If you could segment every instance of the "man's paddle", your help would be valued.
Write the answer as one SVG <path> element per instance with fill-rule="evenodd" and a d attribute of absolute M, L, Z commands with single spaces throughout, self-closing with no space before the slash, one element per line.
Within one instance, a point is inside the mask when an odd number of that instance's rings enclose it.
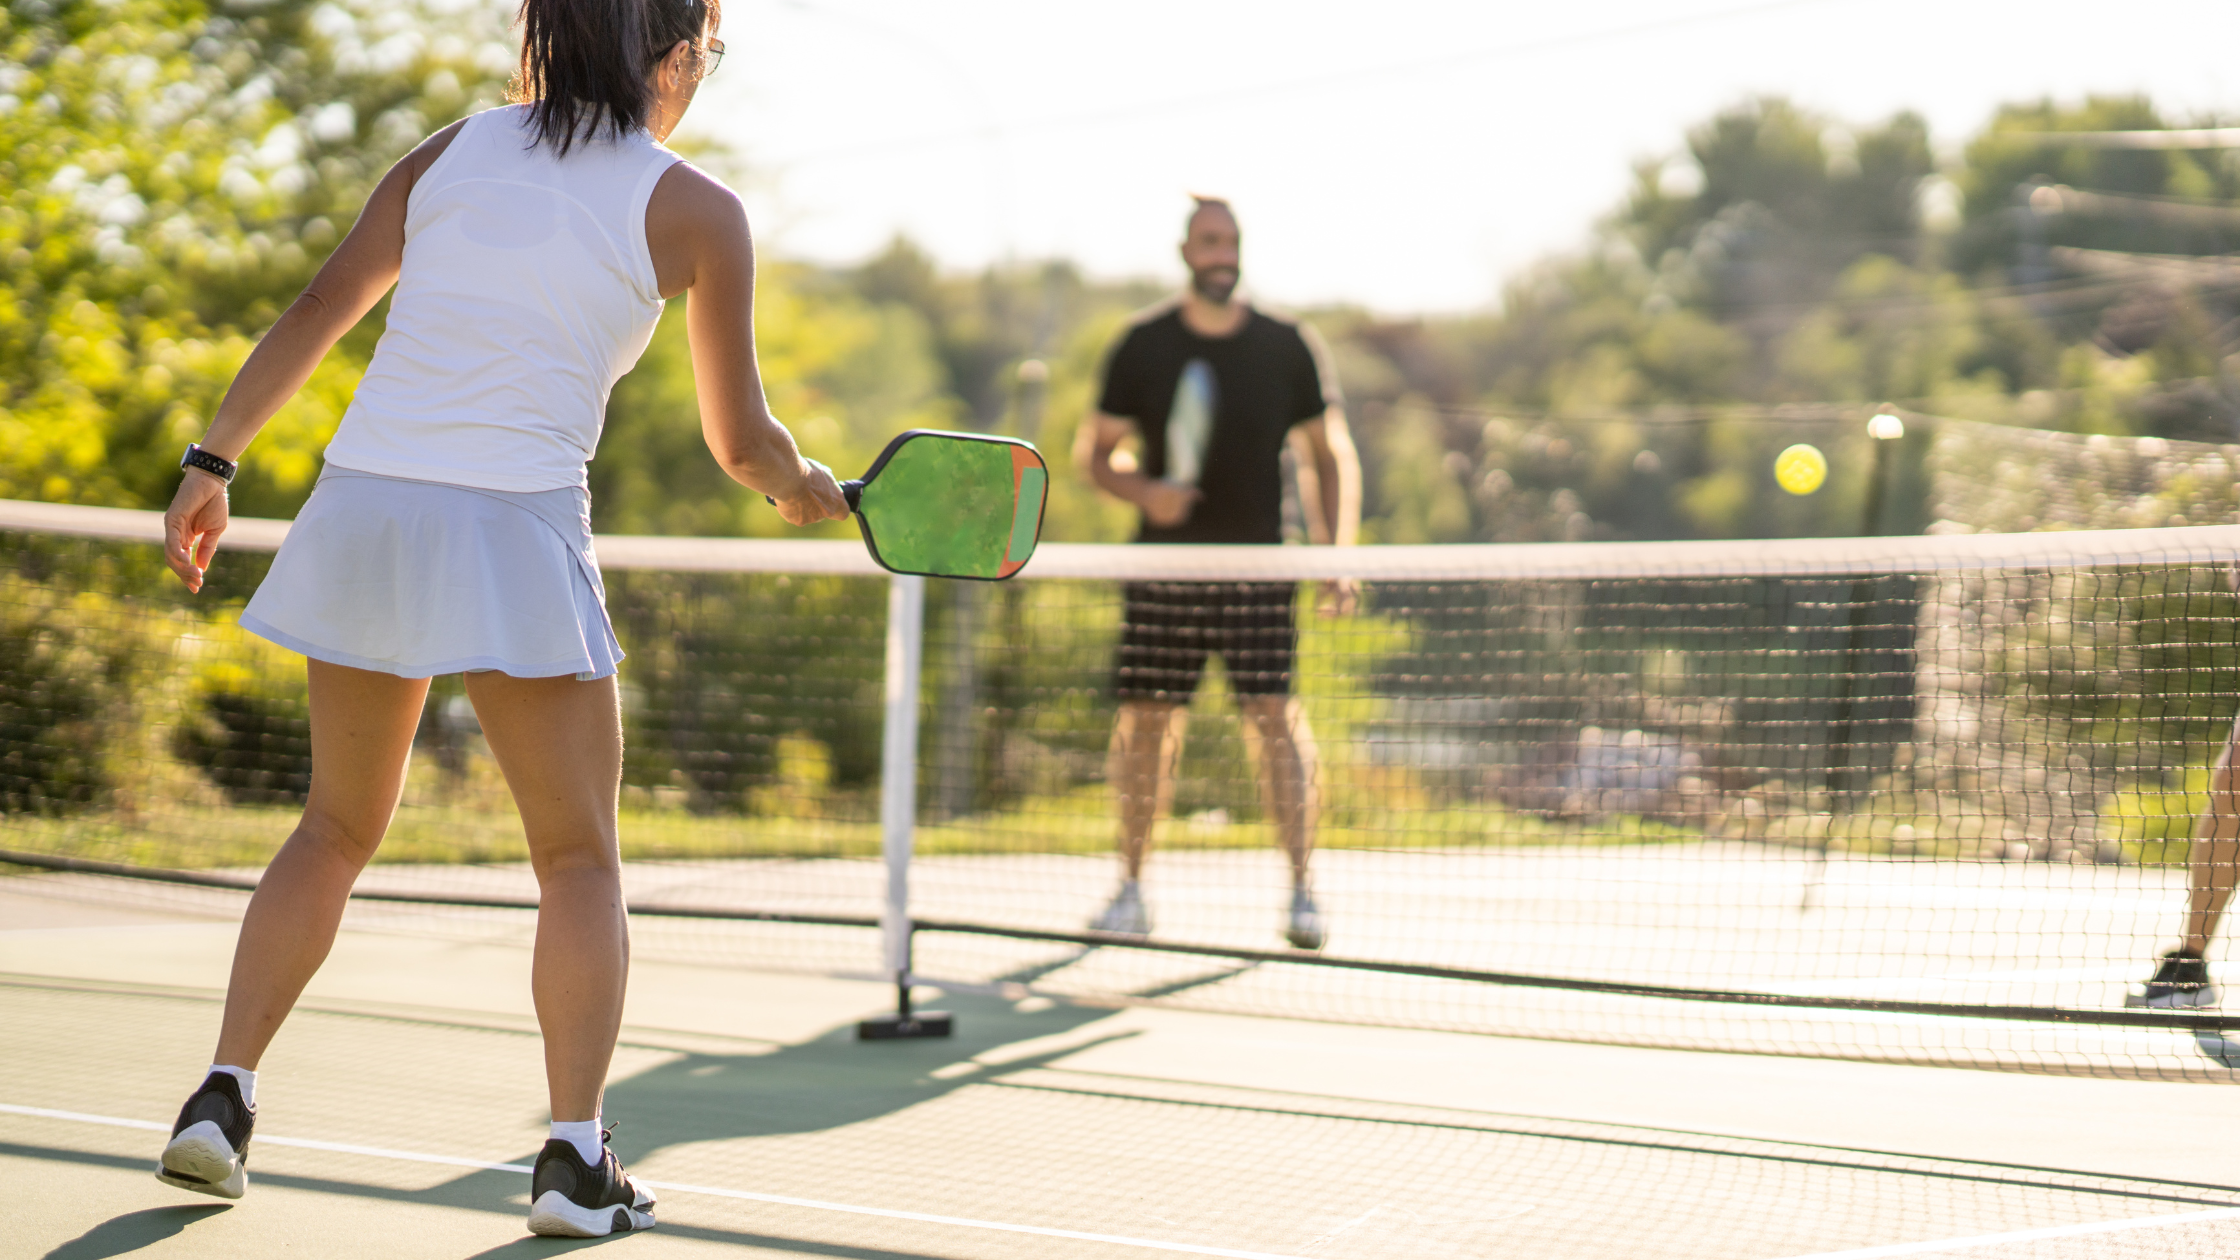
<path fill-rule="evenodd" d="M 875 562 L 895 573 L 998 581 L 1016 574 L 1032 555 L 1038 540 L 1049 485 L 1046 464 L 1033 444 L 1011 438 L 923 429 L 907 431 L 893 439 L 861 479 L 839 483 Z"/>

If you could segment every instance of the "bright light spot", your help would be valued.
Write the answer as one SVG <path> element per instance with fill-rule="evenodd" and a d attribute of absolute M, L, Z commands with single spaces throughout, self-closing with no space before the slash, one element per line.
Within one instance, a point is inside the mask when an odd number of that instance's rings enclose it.
<path fill-rule="evenodd" d="M 326 104 L 311 112 L 304 124 L 312 137 L 322 142 L 332 143 L 349 139 L 355 134 L 356 120 L 354 108 L 349 102 L 337 101 Z"/>
<path fill-rule="evenodd" d="M 1697 196 L 1702 190 L 1704 182 L 1703 171 L 1691 156 L 1669 160 L 1661 170 L 1658 181 L 1658 191 L 1666 197 L 1674 199 L 1688 199 Z"/>

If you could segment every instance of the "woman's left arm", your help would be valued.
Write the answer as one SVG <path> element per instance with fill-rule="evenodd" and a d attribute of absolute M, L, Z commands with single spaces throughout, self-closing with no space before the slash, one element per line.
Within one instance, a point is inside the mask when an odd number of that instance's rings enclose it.
<path fill-rule="evenodd" d="M 200 445 L 227 460 L 238 461 L 261 427 L 300 389 L 332 346 L 372 308 L 397 280 L 402 262 L 405 220 L 413 182 L 442 154 L 462 124 L 454 124 L 433 135 L 395 165 L 379 183 L 353 227 L 306 288 L 259 341 L 230 386 Z M 199 591 L 229 517 L 223 480 L 199 469 L 188 469 L 165 517 L 165 559 L 191 591 Z"/>

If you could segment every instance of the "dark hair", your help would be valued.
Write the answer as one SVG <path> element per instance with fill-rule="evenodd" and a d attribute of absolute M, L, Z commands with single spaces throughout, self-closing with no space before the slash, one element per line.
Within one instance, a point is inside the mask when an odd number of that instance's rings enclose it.
<path fill-rule="evenodd" d="M 605 127 L 617 138 L 646 126 L 655 100 L 646 76 L 663 55 L 681 39 L 701 51 L 707 30 L 720 19 L 720 0 L 523 0 L 518 15 L 523 37 L 520 67 L 508 99 L 530 104 L 536 143 L 554 144 L 563 156 L 575 140 L 591 140 Z"/>

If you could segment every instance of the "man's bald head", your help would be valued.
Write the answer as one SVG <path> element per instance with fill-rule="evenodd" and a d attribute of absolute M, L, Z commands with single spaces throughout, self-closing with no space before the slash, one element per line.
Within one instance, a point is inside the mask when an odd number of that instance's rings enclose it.
<path fill-rule="evenodd" d="M 1192 194 L 1192 207 L 1185 222 L 1185 242 L 1197 230 L 1201 217 L 1210 215 L 1225 219 L 1231 232 L 1236 230 L 1237 222 L 1233 206 L 1226 198 Z"/>
<path fill-rule="evenodd" d="M 1193 208 L 1186 222 L 1186 234 L 1181 246 L 1181 256 L 1191 272 L 1191 287 L 1198 296 L 1217 305 L 1227 303 L 1234 293 L 1240 274 L 1240 234 L 1233 208 L 1224 198 L 1193 196 Z"/>

